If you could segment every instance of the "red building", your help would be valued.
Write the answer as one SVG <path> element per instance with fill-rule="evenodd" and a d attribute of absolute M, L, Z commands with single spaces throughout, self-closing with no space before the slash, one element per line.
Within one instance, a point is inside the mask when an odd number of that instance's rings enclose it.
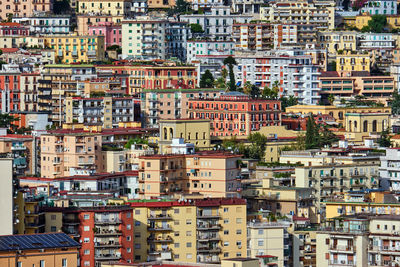
<path fill-rule="evenodd" d="M 189 118 L 211 119 L 211 136 L 224 136 L 245 135 L 249 135 L 252 131 L 256 131 L 265 126 L 280 125 L 281 117 L 281 103 L 277 100 L 251 99 L 246 95 L 238 92 L 231 92 L 216 98 L 197 99 L 189 100 Z"/>
<path fill-rule="evenodd" d="M 29 28 L 18 23 L 8 22 L 3 22 L 5 23 L 0 23 L 0 36 L 19 36 L 23 35 L 24 36 L 28 36 L 29 34 Z"/>
<path fill-rule="evenodd" d="M 7 113 L 21 110 L 20 105 L 20 80 L 21 74 L 17 72 L 4 72 L 0 74 L 0 111 L 3 113 Z"/>
<path fill-rule="evenodd" d="M 81 247 L 79 252 L 80 266 L 100 266 L 102 262 L 118 261 L 129 262 L 133 262 L 133 252 L 134 248 L 133 237 L 133 230 L 134 222 L 131 206 L 99 206 L 101 207 L 59 208 L 48 208 L 47 212 L 52 212 L 59 211 L 63 213 L 63 232 L 73 236 L 73 238 L 81 243 Z"/>
<path fill-rule="evenodd" d="M 308 116 L 304 116 L 295 114 L 289 114 L 291 113 L 287 114 L 282 115 L 282 125 L 287 126 L 285 127 L 289 130 L 300 130 L 305 131 L 307 126 L 307 121 L 309 118 Z M 316 114 L 318 115 L 313 115 L 314 120 L 317 125 L 330 126 L 334 126 L 338 124 L 332 116 L 328 114 Z"/>

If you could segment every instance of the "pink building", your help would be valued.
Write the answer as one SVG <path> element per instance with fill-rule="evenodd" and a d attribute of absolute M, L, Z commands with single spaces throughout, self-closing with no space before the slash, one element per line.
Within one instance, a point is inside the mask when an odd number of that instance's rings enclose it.
<path fill-rule="evenodd" d="M 0 23 L 0 36 L 18 36 L 22 35 L 26 36 L 29 35 L 29 28 L 18 23 L 10 22 L 3 22 L 5 23 Z"/>
<path fill-rule="evenodd" d="M 103 35 L 105 38 L 105 47 L 108 47 L 113 45 L 117 45 L 121 46 L 122 41 L 121 26 L 120 24 L 115 24 L 111 22 L 100 22 L 95 25 L 89 25 L 88 28 L 89 35 Z"/>

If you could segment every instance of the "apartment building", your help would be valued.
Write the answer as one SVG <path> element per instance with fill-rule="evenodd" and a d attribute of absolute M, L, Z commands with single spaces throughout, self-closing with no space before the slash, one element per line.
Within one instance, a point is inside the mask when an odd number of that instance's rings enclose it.
<path fill-rule="evenodd" d="M 21 72 L 14 70 L 6 71 L 8 70 L 0 71 L 0 99 L 1 97 L 0 105 L 0 109 L 2 113 L 7 113 L 20 110 L 20 86 Z"/>
<path fill-rule="evenodd" d="M 94 36 L 103 35 L 104 35 L 104 42 L 105 48 L 110 47 L 108 46 L 116 45 L 121 46 L 122 44 L 122 28 L 120 24 L 115 24 L 111 22 L 99 22 L 95 24 L 93 24 L 88 26 L 88 35 Z"/>
<path fill-rule="evenodd" d="M 164 90 L 143 90 L 141 106 L 143 114 L 143 120 L 146 126 L 152 128 L 159 128 L 159 121 L 166 119 L 180 119 L 189 118 L 189 100 L 204 97 L 218 97 L 221 93 L 221 89 L 166 89 Z"/>
<path fill-rule="evenodd" d="M 11 1 L 7 2 L 2 5 L 2 9 L 0 11 L 0 17 L 2 21 L 7 20 L 10 16 L 15 18 L 16 17 L 29 17 L 33 15 L 37 12 L 49 12 L 53 10 L 53 5 L 51 0 L 39 0 L 41 1 L 33 0 L 21 1 Z"/>
<path fill-rule="evenodd" d="M 173 57 L 177 57 L 184 61 L 186 57 L 186 41 L 188 38 L 188 24 L 184 22 L 174 22 L 166 20 L 155 20 L 148 19 L 146 20 L 124 20 L 122 23 L 122 53 L 123 57 L 132 57 L 138 59 L 152 60 L 157 59 L 164 59 Z"/>
<path fill-rule="evenodd" d="M 38 73 L 22 73 L 20 79 L 20 91 L 21 89 L 20 96 L 20 111 L 37 111 L 39 110 L 38 105 L 38 81 L 40 78 L 40 74 Z"/>
<path fill-rule="evenodd" d="M 1 23 L 0 24 L 0 32 L 1 36 L 26 36 L 30 34 L 29 28 L 24 25 L 19 24 L 21 23 L 11 22 L 3 22 Z"/>
<path fill-rule="evenodd" d="M 395 191 L 400 191 L 400 160 L 398 160 L 399 151 L 396 147 L 392 149 L 387 147 L 385 156 L 381 156 L 380 161 L 381 159 L 381 165 L 379 169 L 381 186 L 386 190 Z"/>
<path fill-rule="evenodd" d="M 71 97 L 67 97 L 65 101 L 65 123 L 70 124 L 99 125 L 105 128 L 114 128 L 120 125 L 125 125 L 125 127 L 135 122 L 139 121 L 140 117 L 139 113 L 140 111 L 140 105 L 139 100 L 135 99 L 132 97 L 109 97 L 93 98 Z"/>
<path fill-rule="evenodd" d="M 52 214 L 53 220 L 46 221 L 46 226 L 55 231 L 62 231 L 71 236 L 81 244 L 79 251 L 79 256 L 80 266 L 100 266 L 106 263 L 120 261 L 128 262 L 133 262 L 134 245 L 134 238 L 132 234 L 132 229 L 134 229 L 134 220 L 131 207 L 127 205 L 106 205 L 95 207 L 68 207 L 64 208 L 58 207 L 47 207 L 44 212 Z"/>
<path fill-rule="evenodd" d="M 77 26 L 77 31 L 78 35 L 83 36 L 89 35 L 89 26 L 96 25 L 100 23 L 106 23 L 121 24 L 122 20 L 124 19 L 124 15 L 115 16 L 103 14 L 93 13 L 89 14 L 76 14 Z"/>
<path fill-rule="evenodd" d="M 187 43 L 187 48 L 186 50 L 187 54 L 186 58 L 189 63 L 196 61 L 201 61 L 203 57 L 212 55 L 215 56 L 229 56 L 229 55 L 233 56 L 235 47 L 235 43 L 232 41 L 222 41 L 188 40 Z"/>
<path fill-rule="evenodd" d="M 250 135 L 250 131 L 258 130 L 264 126 L 280 125 L 281 111 L 280 101 L 274 100 L 250 99 L 247 95 L 236 92 L 231 92 L 220 96 L 219 98 L 194 99 L 189 101 L 189 118 L 194 119 L 209 119 L 212 121 L 211 125 L 211 136 L 231 136 Z"/>
<path fill-rule="evenodd" d="M 81 14 L 90 15 L 98 15 L 119 16 L 123 16 L 130 17 L 131 13 L 132 1 L 128 0 L 109 0 L 105 1 L 97 0 L 84 0 L 79 2 L 77 6 L 77 13 Z"/>
<path fill-rule="evenodd" d="M 32 34 L 60 34 L 64 35 L 70 33 L 71 22 L 70 16 L 66 15 L 60 15 L 38 14 L 33 15 L 35 16 L 23 17 L 13 17 L 11 22 L 19 23 L 29 28 L 29 32 Z"/>
<path fill-rule="evenodd" d="M 313 188 L 313 193 L 316 202 L 315 205 L 320 212 L 320 216 L 323 216 L 324 212 L 323 206 L 323 202 L 327 201 L 335 195 L 339 195 L 347 191 L 354 191 L 379 188 L 379 180 L 378 165 L 370 162 L 362 164 L 327 164 L 319 166 L 315 165 L 306 167 L 304 166 L 296 167 L 295 173 L 296 177 L 296 186 L 300 187 Z"/>
<path fill-rule="evenodd" d="M 390 49 L 394 49 L 396 46 L 396 42 L 393 36 L 393 34 L 389 33 L 362 33 L 360 34 L 359 35 L 359 48 L 361 49 L 368 50 L 372 50 L 376 49 L 379 50 Z"/>
<path fill-rule="evenodd" d="M 236 198 L 224 199 L 210 198 L 212 199 L 198 199 L 178 201 L 165 201 L 161 202 L 147 201 L 132 201 L 128 204 L 132 205 L 135 226 L 133 227 L 135 248 L 134 255 L 136 262 L 150 261 L 162 259 L 192 263 L 219 263 L 225 259 L 245 256 L 247 247 L 246 232 L 246 207 L 245 200 Z"/>
<path fill-rule="evenodd" d="M 368 266 L 368 242 L 369 244 L 368 236 L 369 220 L 365 217 L 348 217 L 346 216 L 342 218 L 336 218 L 328 221 L 327 226 L 323 227 L 320 232 L 317 232 L 317 247 L 316 245 L 317 253 L 317 260 L 316 262 L 317 266 L 333 266 L 338 265 L 343 266 L 350 265 L 359 267 L 364 266 Z"/>
<path fill-rule="evenodd" d="M 235 23 L 248 23 L 253 19 L 252 15 L 248 15 L 234 14 L 231 13 L 231 7 L 227 6 L 218 6 L 206 11 L 205 9 L 204 14 L 199 14 L 181 15 L 181 20 L 189 23 L 190 24 L 199 24 L 205 32 L 204 31 L 204 36 L 213 40 L 232 40 L 232 25 Z"/>
<path fill-rule="evenodd" d="M 313 24 L 274 24 L 274 48 L 278 48 L 286 46 L 294 46 L 307 47 L 309 44 L 316 43 L 317 37 L 317 25 Z"/>
<path fill-rule="evenodd" d="M 66 63 L 70 63 L 100 61 L 104 60 L 105 56 L 105 43 L 104 36 L 89 36 L 67 35 L 60 35 L 56 36 L 44 36 L 45 46 L 55 50 L 57 55 L 55 56 L 59 58 L 59 62 Z"/>
<path fill-rule="evenodd" d="M 255 23 L 250 22 L 245 24 L 232 24 L 233 32 L 232 36 L 236 44 L 235 46 L 235 50 L 267 50 L 271 49 L 274 45 L 274 25 L 269 23 L 261 22 Z"/>
<path fill-rule="evenodd" d="M 397 13 L 397 2 L 393 0 L 380 0 L 376 1 L 372 0 L 367 0 L 369 1 L 366 1 L 361 9 L 361 13 L 367 13 L 370 15 L 396 15 Z"/>
<path fill-rule="evenodd" d="M 40 147 L 41 151 L 41 176 L 47 178 L 51 178 L 75 175 L 88 175 L 95 172 L 99 169 L 103 169 L 101 163 L 101 151 L 102 141 L 101 134 L 90 133 L 86 133 L 82 131 L 59 130 L 40 135 L 40 139 L 41 143 Z"/>
<path fill-rule="evenodd" d="M 191 154 L 177 154 L 155 155 L 143 156 L 139 158 L 139 172 L 140 194 L 147 199 L 158 196 L 174 194 L 200 194 L 206 197 L 221 197 L 236 196 L 238 191 L 241 187 L 237 179 L 240 173 L 238 162 L 240 155 L 231 154 L 212 151 L 204 151 Z"/>
<path fill-rule="evenodd" d="M 190 119 L 172 119 L 168 120 L 160 120 L 159 124 L 160 126 L 159 150 L 162 153 L 166 153 L 166 151 L 170 151 L 173 139 L 178 138 L 182 138 L 184 142 L 194 144 L 198 149 L 204 150 L 211 149 L 210 130 L 210 120 L 203 119 L 205 120 L 198 119 L 194 120 Z"/>
<path fill-rule="evenodd" d="M 365 71 L 370 72 L 370 65 L 371 63 L 369 54 L 353 54 L 350 52 L 344 52 L 344 54 L 340 54 L 336 56 L 336 71 L 341 72 L 361 71 Z"/>
<path fill-rule="evenodd" d="M 0 260 L 0 265 L 5 267 L 22 266 L 52 266 L 56 267 L 73 266 L 77 266 L 78 262 L 78 251 L 80 244 L 64 233 L 45 233 L 47 234 L 34 235 L 10 235 L 0 236 L 0 239 L 3 244 L 0 250 L 1 259 Z"/>
<path fill-rule="evenodd" d="M 290 222 L 254 222 L 248 223 L 247 230 L 247 237 L 248 241 L 247 256 L 253 258 L 260 258 L 267 255 L 277 257 L 276 261 L 277 265 L 273 265 L 279 267 L 288 266 L 292 263 L 290 263 L 292 251 L 292 241 L 288 232 L 288 228 L 290 227 Z"/>
<path fill-rule="evenodd" d="M 319 31 L 317 34 L 318 38 L 321 48 L 326 48 L 330 56 L 335 56 L 339 50 L 357 51 L 358 45 L 358 35 L 356 31 Z"/>
<path fill-rule="evenodd" d="M 266 7 L 260 7 L 260 19 L 272 22 L 283 22 L 291 24 L 315 24 L 321 29 L 334 29 L 335 25 L 335 7 L 333 2 L 323 1 L 318 2 L 296 1 L 297 2 L 289 1 L 280 1 L 272 4 Z"/>
<path fill-rule="evenodd" d="M 133 95 L 148 90 L 155 93 L 160 89 L 174 89 L 170 91 L 175 91 L 178 89 L 195 89 L 197 82 L 197 72 L 196 67 L 187 65 L 179 66 L 173 65 L 169 66 L 161 65 L 155 64 L 143 65 L 136 65 L 132 64 L 120 65 L 116 65 L 96 66 L 96 69 L 100 71 L 111 71 L 113 75 L 129 74 L 129 82 L 127 85 L 128 89 L 127 94 Z"/>
<path fill-rule="evenodd" d="M 279 82 L 279 95 L 293 95 L 298 98 L 299 102 L 305 104 L 317 104 L 320 98 L 319 92 L 320 92 L 318 77 L 320 76 L 320 72 L 321 66 L 314 63 L 311 55 L 307 55 L 303 52 L 286 51 L 286 55 L 278 53 L 273 53 L 269 55 L 259 55 L 255 54 L 249 55 L 237 55 L 235 58 L 238 64 L 234 67 L 236 79 L 239 85 L 244 85 L 247 81 L 261 88 L 273 86 L 275 82 Z"/>

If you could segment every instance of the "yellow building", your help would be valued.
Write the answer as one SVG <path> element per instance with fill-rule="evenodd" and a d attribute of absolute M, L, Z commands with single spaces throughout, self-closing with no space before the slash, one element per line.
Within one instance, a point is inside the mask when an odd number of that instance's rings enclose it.
<path fill-rule="evenodd" d="M 379 133 L 390 128 L 390 119 L 391 113 L 358 113 L 345 113 L 345 127 L 346 131 L 344 134 L 347 140 L 359 143 L 364 141 L 365 138 L 369 138 L 371 133 L 374 134 Z"/>
<path fill-rule="evenodd" d="M 222 260 L 234 257 L 242 257 L 246 255 L 247 251 L 246 218 L 246 202 L 241 199 L 201 199 L 181 202 L 173 201 L 133 201 L 129 203 L 133 208 L 133 214 L 135 221 L 135 225 L 133 229 L 135 246 L 134 255 L 135 261 L 140 262 L 148 260 L 156 260 L 161 258 L 167 260 L 182 261 L 190 263 L 218 263 Z"/>
<path fill-rule="evenodd" d="M 331 105 L 329 106 L 325 106 L 303 105 L 296 105 L 291 107 L 287 107 L 286 110 L 287 113 L 293 113 L 302 114 L 306 115 L 310 113 L 314 115 L 323 114 L 328 114 L 332 116 L 336 121 L 336 122 L 341 123 L 343 126 L 345 122 L 345 114 L 348 113 L 391 113 L 391 107 L 339 107 Z"/>
<path fill-rule="evenodd" d="M 371 65 L 369 54 L 360 54 L 344 51 L 344 54 L 338 55 L 336 57 L 336 70 L 339 72 L 364 71 L 366 71 L 370 72 L 370 63 Z"/>
<path fill-rule="evenodd" d="M 362 15 L 360 15 L 356 16 L 355 23 L 355 27 L 361 30 L 363 27 L 368 26 L 368 22 L 372 19 L 372 16 L 364 14 Z"/>
<path fill-rule="evenodd" d="M 171 119 L 167 120 L 159 120 L 160 128 L 160 134 L 159 147 L 160 153 L 166 153 L 170 150 L 170 146 L 173 138 L 183 138 L 185 143 L 192 143 L 198 148 L 203 149 L 211 149 L 210 126 L 210 120 L 206 119 Z"/>
<path fill-rule="evenodd" d="M 125 15 L 127 16 L 131 14 L 131 1 L 127 0 L 80 0 L 78 6 L 78 14 L 92 14 L 101 15 L 118 16 Z"/>
<path fill-rule="evenodd" d="M 357 31 L 321 31 L 317 33 L 318 37 L 317 38 L 322 48 L 327 48 L 329 56 L 333 56 L 337 55 L 337 51 L 342 50 L 357 51 Z"/>
<path fill-rule="evenodd" d="M 371 15 L 363 14 L 364 15 L 360 15 L 356 16 L 355 21 L 355 25 L 353 25 L 359 29 L 362 29 L 363 27 L 368 26 L 368 22 L 372 19 L 372 16 Z M 387 23 L 390 27 L 392 29 L 396 29 L 400 27 L 400 16 L 398 15 L 386 15 Z"/>
<path fill-rule="evenodd" d="M 67 35 L 63 35 L 59 36 L 48 36 L 44 37 L 45 41 L 45 47 L 48 47 L 56 51 L 56 57 L 60 62 L 65 63 L 85 62 L 98 61 L 102 61 L 105 57 L 105 53 L 104 36 L 89 36 Z"/>

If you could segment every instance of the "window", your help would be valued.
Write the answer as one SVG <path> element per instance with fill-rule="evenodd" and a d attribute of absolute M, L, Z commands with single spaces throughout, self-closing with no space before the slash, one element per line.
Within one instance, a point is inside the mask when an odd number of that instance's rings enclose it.
<path fill-rule="evenodd" d="M 225 252 L 224 255 L 225 258 L 229 257 L 229 252 Z"/>
<path fill-rule="evenodd" d="M 90 250 L 86 249 L 85 251 L 84 249 L 84 255 L 90 255 Z"/>
<path fill-rule="evenodd" d="M 127 253 L 131 253 L 131 248 L 129 246 L 127 249 Z M 140 245 L 140 244 L 139 243 L 139 245 Z M 136 246 L 136 245 L 135 244 L 135 246 Z"/>
<path fill-rule="evenodd" d="M 262 240 L 258 240 L 258 246 L 264 246 L 264 241 Z"/>
<path fill-rule="evenodd" d="M 84 238 L 84 243 L 89 243 L 90 242 L 90 238 Z"/>
<path fill-rule="evenodd" d="M 224 244 L 224 246 L 229 246 L 229 242 L 227 241 L 225 241 Z"/>
<path fill-rule="evenodd" d="M 180 247 L 180 243 L 174 243 L 174 248 L 179 248 Z"/>
<path fill-rule="evenodd" d="M 326 245 L 329 245 L 330 241 L 329 238 L 326 238 Z"/>
<path fill-rule="evenodd" d="M 224 224 L 228 224 L 229 223 L 229 219 L 224 219 Z"/>
<path fill-rule="evenodd" d="M 263 235 L 263 229 L 259 229 L 258 231 L 258 235 Z"/>
<path fill-rule="evenodd" d="M 186 256 L 187 259 L 192 259 L 192 254 L 191 253 L 187 253 Z"/>
<path fill-rule="evenodd" d="M 62 267 L 67 267 L 67 259 L 63 258 L 65 259 L 62 259 Z"/>
<path fill-rule="evenodd" d="M 40 267 L 45 267 L 45 261 L 44 260 L 40 260 Z"/>
<path fill-rule="evenodd" d="M 140 243 L 136 243 L 135 245 L 135 249 L 140 249 L 141 248 L 141 244 Z"/>
<path fill-rule="evenodd" d="M 84 220 L 86 220 L 90 219 L 90 215 L 88 214 L 84 214 Z"/>
<path fill-rule="evenodd" d="M 90 266 L 90 261 L 85 261 L 84 264 L 84 266 Z"/>
<path fill-rule="evenodd" d="M 237 235 L 241 235 L 242 233 L 242 231 L 241 230 L 237 230 L 236 233 Z"/>
<path fill-rule="evenodd" d="M 127 241 L 131 241 L 131 236 L 127 236 L 126 240 L 127 238 Z"/>
<path fill-rule="evenodd" d="M 56 220 L 56 215 L 51 215 L 51 220 Z"/>
<path fill-rule="evenodd" d="M 131 230 L 131 224 L 128 224 L 127 226 L 127 230 Z"/>
<path fill-rule="evenodd" d="M 18 267 L 22 267 L 22 262 L 18 262 L 17 265 Z"/>
<path fill-rule="evenodd" d="M 179 209 L 174 209 L 174 213 L 177 214 L 179 214 Z"/>
<path fill-rule="evenodd" d="M 186 236 L 192 236 L 192 232 L 191 231 L 187 231 L 186 234 Z"/>
<path fill-rule="evenodd" d="M 378 224 L 377 224 L 376 229 L 379 230 L 380 229 L 380 225 Z"/>
<path fill-rule="evenodd" d="M 57 231 L 57 227 L 55 226 L 51 226 L 51 232 L 56 232 Z"/>
<path fill-rule="evenodd" d="M 229 235 L 229 230 L 224 230 L 224 235 Z"/>
<path fill-rule="evenodd" d="M 228 212 L 229 210 L 229 208 L 224 208 L 224 212 Z"/>
<path fill-rule="evenodd" d="M 187 242 L 186 245 L 186 247 L 190 248 L 191 246 L 192 248 L 192 243 L 191 242 Z"/>
<path fill-rule="evenodd" d="M 84 226 L 84 231 L 90 231 L 90 226 Z"/>
<path fill-rule="evenodd" d="M 135 215 L 140 215 L 140 210 L 135 210 Z"/>
<path fill-rule="evenodd" d="M 192 224 L 191 219 L 187 219 L 189 220 L 186 220 L 186 223 L 187 225 L 191 225 Z"/>

